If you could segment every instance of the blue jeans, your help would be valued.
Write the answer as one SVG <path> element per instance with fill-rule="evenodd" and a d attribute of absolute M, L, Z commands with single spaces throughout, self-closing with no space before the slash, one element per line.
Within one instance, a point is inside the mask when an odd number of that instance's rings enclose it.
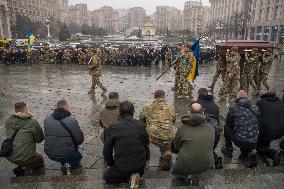
<path fill-rule="evenodd" d="M 188 182 L 188 174 L 187 176 L 178 174 L 173 171 L 175 170 L 172 170 L 171 173 L 173 176 L 184 181 L 184 182 Z"/>
<path fill-rule="evenodd" d="M 77 150 L 74 150 L 69 156 L 64 158 L 58 157 L 49 157 L 51 160 L 61 163 L 62 167 L 65 163 L 67 163 L 72 167 L 70 168 L 78 166 L 82 158 L 82 157 L 81 153 Z"/>

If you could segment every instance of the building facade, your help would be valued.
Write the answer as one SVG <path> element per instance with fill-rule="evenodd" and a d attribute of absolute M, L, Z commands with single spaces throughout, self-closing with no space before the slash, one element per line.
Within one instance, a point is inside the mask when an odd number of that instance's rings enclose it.
<path fill-rule="evenodd" d="M 63 23 L 68 23 L 69 19 L 69 9 L 68 0 L 57 0 L 55 1 L 56 3 L 54 7 L 54 17 L 58 20 Z"/>
<path fill-rule="evenodd" d="M 207 27 L 208 32 L 211 37 L 221 39 L 240 39 L 245 38 L 245 30 L 247 26 L 248 22 L 248 18 L 250 3 L 251 0 L 210 0 L 211 5 Z"/>
<path fill-rule="evenodd" d="M 117 34 L 117 33 L 119 30 L 119 12 L 111 7 L 109 6 L 104 6 L 94 11 L 93 12 L 92 16 L 93 20 L 93 25 L 96 26 L 100 28 L 104 28 L 106 31 L 108 35 L 112 35 Z"/>
<path fill-rule="evenodd" d="M 182 11 L 174 7 L 166 6 L 158 6 L 156 7 L 156 11 L 154 14 L 154 23 L 156 27 L 158 33 L 163 34 L 164 34 L 170 31 L 171 32 L 181 31 L 182 29 Z"/>
<path fill-rule="evenodd" d="M 201 0 L 197 1 L 189 1 L 185 2 L 183 13 L 183 29 L 192 31 L 196 35 L 200 35 L 205 32 L 204 28 L 205 28 L 207 21 L 208 15 L 207 17 L 208 11 L 208 7 L 203 7 L 202 4 Z"/>
<path fill-rule="evenodd" d="M 282 0 L 252 0 L 251 3 L 250 9 L 251 21 L 249 25 L 248 26 L 248 38 L 251 39 L 261 40 L 272 41 L 277 43 L 281 41 L 282 43 L 284 40 L 284 1 Z"/>
<path fill-rule="evenodd" d="M 89 16 L 87 4 L 81 3 L 83 4 L 78 4 L 69 7 L 69 18 L 70 18 L 69 22 L 70 24 L 74 24 L 78 26 L 84 26 L 82 25 L 86 24 L 88 25 L 89 21 L 88 23 Z"/>
<path fill-rule="evenodd" d="M 18 15 L 25 16 L 29 17 L 32 21 L 37 22 L 44 22 L 47 18 L 55 15 L 55 11 L 54 11 L 58 1 L 56 0 L 7 0 L 8 4 L 10 23 L 14 24 L 16 20 L 16 16 Z"/>
<path fill-rule="evenodd" d="M 117 10 L 119 14 L 119 31 L 121 32 L 125 32 L 128 28 L 129 30 L 128 11 L 127 9 L 126 9 L 119 9 Z"/>
<path fill-rule="evenodd" d="M 135 27 L 139 27 L 140 28 L 145 24 L 146 16 L 146 10 L 141 7 L 133 7 L 128 10 L 128 24 L 129 28 Z"/>
<path fill-rule="evenodd" d="M 9 15 L 7 3 L 7 0 L 0 0 L 0 39 L 2 39 L 7 38 L 7 39 L 11 38 L 10 24 L 9 19 Z"/>

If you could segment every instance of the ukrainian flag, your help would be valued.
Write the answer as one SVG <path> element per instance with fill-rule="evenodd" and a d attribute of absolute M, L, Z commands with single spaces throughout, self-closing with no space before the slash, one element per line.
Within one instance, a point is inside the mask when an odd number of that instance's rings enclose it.
<path fill-rule="evenodd" d="M 192 45 L 191 50 L 193 51 L 194 55 L 194 59 L 192 63 L 192 69 L 188 79 L 189 80 L 191 79 L 193 83 L 198 75 L 199 77 L 198 61 L 199 56 L 200 52 L 200 39 L 202 38 L 199 39 Z"/>
<path fill-rule="evenodd" d="M 34 36 L 32 32 L 29 32 L 28 36 L 29 38 L 28 44 L 31 45 L 32 44 L 36 37 Z"/>

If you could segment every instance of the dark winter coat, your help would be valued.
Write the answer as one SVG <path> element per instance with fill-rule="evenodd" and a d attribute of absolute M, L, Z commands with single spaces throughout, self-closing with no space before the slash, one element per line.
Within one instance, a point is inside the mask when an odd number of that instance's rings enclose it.
<path fill-rule="evenodd" d="M 103 128 L 107 128 L 111 126 L 110 125 L 119 120 L 119 106 L 121 102 L 117 99 L 111 99 L 105 103 L 105 107 L 100 113 L 100 121 L 101 125 Z"/>
<path fill-rule="evenodd" d="M 41 143 L 44 139 L 44 137 L 42 129 L 39 124 L 36 120 L 32 119 L 32 115 L 28 114 L 18 113 L 9 117 L 5 124 L 7 138 L 11 138 L 15 131 L 19 130 L 18 131 L 13 142 L 13 149 L 12 153 L 7 159 L 12 162 L 23 162 L 30 159 L 31 158 L 36 154 L 36 145 L 37 143 Z"/>
<path fill-rule="evenodd" d="M 59 108 L 54 111 L 52 115 L 48 116 L 44 121 L 44 127 L 45 139 L 44 150 L 46 154 L 50 157 L 57 158 L 64 158 L 69 156 L 78 146 L 82 144 L 84 140 L 84 136 L 82 131 L 79 126 L 77 120 L 71 117 L 71 113 L 60 108 Z M 75 145 L 73 141 L 71 135 L 61 124 L 59 120 L 61 120 L 70 130 L 76 142 L 76 144 Z"/>
<path fill-rule="evenodd" d="M 212 95 L 200 95 L 198 98 L 197 103 L 201 104 L 204 109 L 204 111 L 206 114 L 210 114 L 214 116 L 218 121 L 219 123 L 219 119 L 220 113 L 218 105 L 214 102 L 213 97 Z"/>
<path fill-rule="evenodd" d="M 258 119 L 260 114 L 259 109 L 254 103 L 247 98 L 241 98 L 237 99 L 236 104 L 236 105 L 230 108 L 226 118 L 226 125 L 231 128 L 232 128 L 234 132 L 237 139 L 245 143 L 254 144 L 256 144 L 258 140 L 259 130 Z"/>
<path fill-rule="evenodd" d="M 105 133 L 105 141 L 104 148 L 103 152 L 104 158 L 108 166 L 114 166 L 118 170 L 124 172 L 129 172 L 133 173 L 138 171 L 142 169 L 146 166 L 146 161 L 149 160 L 150 155 L 149 148 L 149 138 L 146 129 L 146 125 L 142 122 L 134 119 L 129 115 L 127 116 L 122 116 L 120 121 L 115 123 L 108 128 Z"/>
<path fill-rule="evenodd" d="M 178 128 L 178 130 L 172 144 L 172 151 L 177 154 L 176 162 L 175 162 L 173 170 L 176 174 L 183 175 L 187 176 L 191 174 L 199 174 L 213 167 L 213 148 L 215 136 L 214 129 L 207 121 L 205 115 L 197 114 L 193 114 L 182 117 L 182 126 Z"/>
<path fill-rule="evenodd" d="M 260 132 L 266 136 L 270 139 L 272 139 L 278 136 L 280 136 L 284 134 L 284 102 L 279 99 L 279 98 L 272 94 L 265 94 L 261 96 L 259 101 L 257 103 L 258 108 L 259 106 L 260 114 L 260 120 L 259 118 L 260 126 Z"/>

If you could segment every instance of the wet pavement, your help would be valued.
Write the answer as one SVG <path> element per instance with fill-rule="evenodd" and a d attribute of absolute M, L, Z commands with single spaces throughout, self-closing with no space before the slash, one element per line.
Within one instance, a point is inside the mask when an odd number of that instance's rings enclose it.
<path fill-rule="evenodd" d="M 96 96 L 91 97 L 87 95 L 89 89 L 91 84 L 91 78 L 86 67 L 78 65 L 16 65 L 8 66 L 0 65 L 0 141 L 3 141 L 5 135 L 4 122 L 9 115 L 13 113 L 13 105 L 15 102 L 22 101 L 26 102 L 35 119 L 37 119 L 42 126 L 43 124 L 43 119 L 55 109 L 56 102 L 61 99 L 66 99 L 69 103 L 71 107 L 71 113 L 78 121 L 85 135 L 85 141 L 82 147 L 84 155 L 82 162 L 84 169 L 84 174 L 72 177 L 64 177 L 60 176 L 60 165 L 50 160 L 45 155 L 46 177 L 20 178 L 13 178 L 12 170 L 14 166 L 3 158 L 0 158 L 0 180 L 1 188 L 105 188 L 128 187 L 126 186 L 111 186 L 105 185 L 102 179 L 102 174 L 104 167 L 102 156 L 102 144 L 98 136 L 99 124 L 98 119 L 100 110 L 103 108 L 105 100 L 100 94 L 99 89 Z M 158 81 L 154 79 L 166 68 L 162 67 L 142 68 L 144 67 L 120 67 L 104 66 L 103 71 L 102 82 L 106 85 L 110 92 L 115 91 L 119 93 L 121 100 L 128 100 L 134 103 L 136 112 L 135 117 L 137 118 L 144 104 L 152 101 L 154 91 L 158 89 L 162 89 L 166 91 L 168 103 L 175 105 L 179 118 L 185 112 L 190 100 L 184 100 L 176 99 L 171 89 L 174 84 L 174 71 L 170 71 Z M 202 187 L 209 188 L 238 188 L 237 185 L 246 188 L 265 186 L 262 188 L 279 188 L 283 183 L 284 178 L 283 167 L 272 169 L 263 164 L 259 166 L 259 170 L 267 169 L 267 172 L 256 174 L 260 171 L 246 169 L 238 160 L 239 152 L 236 152 L 232 161 L 225 159 L 225 169 L 221 171 L 211 172 L 205 174 Z M 183 184 L 171 179 L 170 173 L 162 172 L 157 172 L 159 164 L 159 149 L 151 145 L 151 159 L 149 163 L 150 169 L 146 174 L 146 178 L 143 186 L 149 188 L 184 188 Z M 269 77 L 269 83 L 278 90 L 281 95 L 284 88 L 284 61 L 282 64 L 274 63 L 273 68 Z M 195 83 L 194 99 L 196 99 L 197 90 L 201 87 L 207 87 L 210 83 L 214 74 L 215 67 L 211 65 L 207 65 L 200 68 L 200 74 Z M 43 149 L 43 143 L 37 146 L 39 153 L 44 154 Z M 221 83 L 220 78 L 214 92 L 217 93 Z M 225 116 L 227 107 L 223 105 L 221 110 Z M 237 176 L 240 172 L 243 176 Z M 177 127 L 180 121 L 178 118 Z"/>

